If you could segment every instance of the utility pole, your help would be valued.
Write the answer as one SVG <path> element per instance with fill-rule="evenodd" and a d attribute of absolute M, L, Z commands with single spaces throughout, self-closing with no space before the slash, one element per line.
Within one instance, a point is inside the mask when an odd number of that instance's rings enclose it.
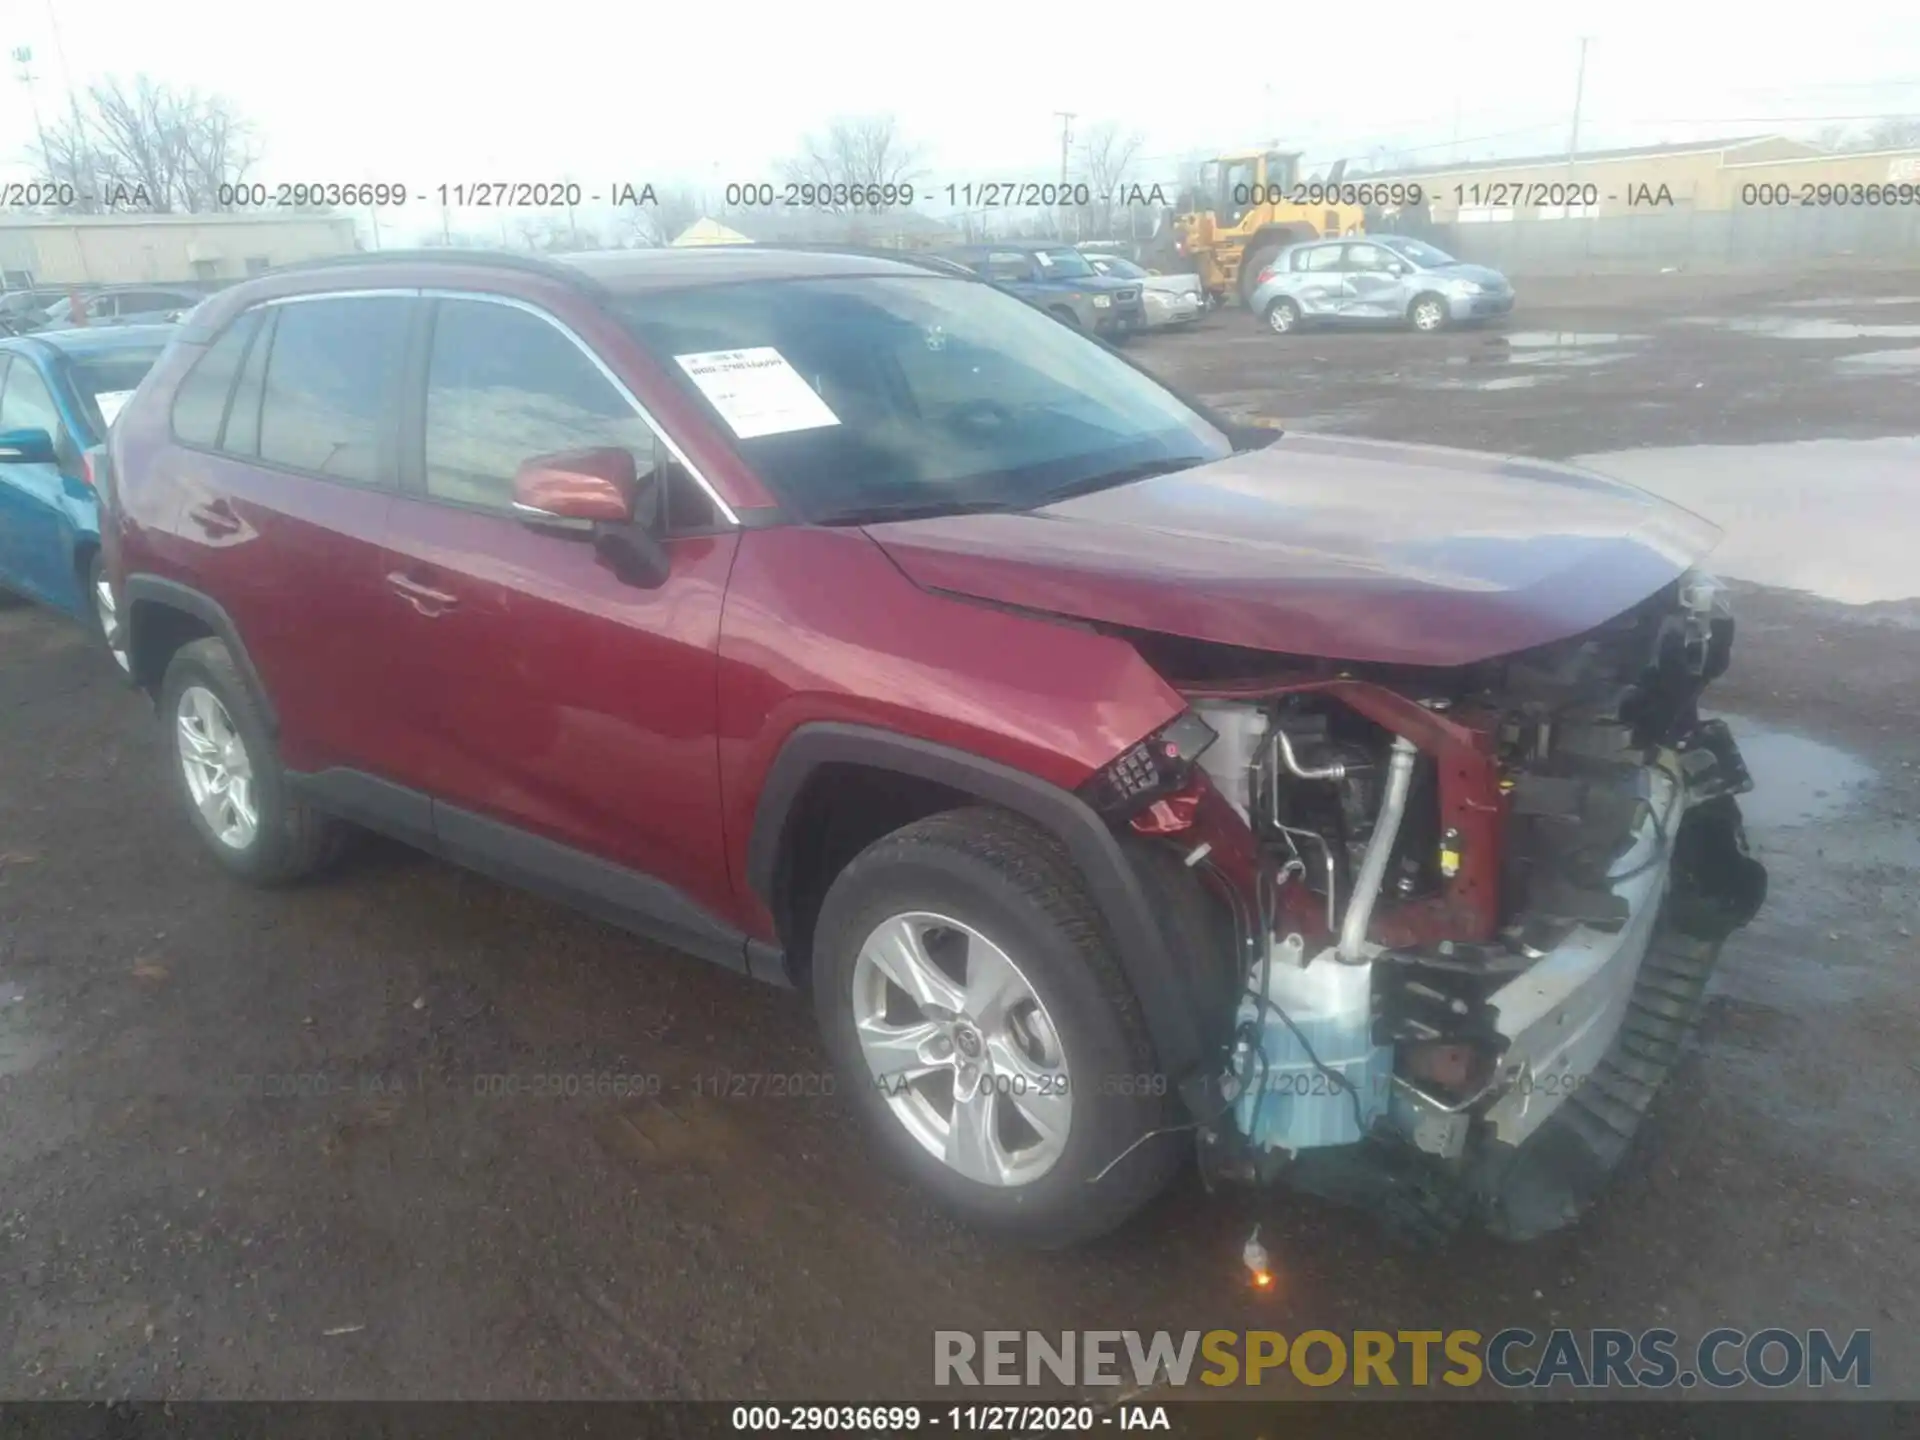
<path fill-rule="evenodd" d="M 1066 191 L 1068 176 L 1072 121 L 1077 117 L 1076 112 L 1053 112 L 1062 121 L 1061 138 L 1061 156 L 1059 208 L 1056 212 L 1056 222 L 1062 239 L 1066 236 L 1064 219 L 1067 204 Z"/>
<path fill-rule="evenodd" d="M 1569 176 L 1571 176 L 1577 153 L 1584 88 L 1584 81 L 1587 53 L 1590 37 L 1583 36 L 1580 40 L 1580 47 L 1568 153 Z"/>
<path fill-rule="evenodd" d="M 33 86 L 34 76 L 30 70 L 33 54 L 30 46 L 12 49 L 11 57 L 18 67 L 17 77 L 26 88 L 40 145 L 42 163 L 50 173 L 54 160 L 49 151 L 44 125 L 37 104 L 37 98 Z M 47 179 L 56 178 L 49 173 Z"/>

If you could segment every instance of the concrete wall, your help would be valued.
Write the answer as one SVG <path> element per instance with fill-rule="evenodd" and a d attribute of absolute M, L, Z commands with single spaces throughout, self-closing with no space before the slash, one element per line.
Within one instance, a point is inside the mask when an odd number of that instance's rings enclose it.
<path fill-rule="evenodd" d="M 1755 206 L 1729 210 L 1678 210 L 1504 223 L 1441 223 L 1419 228 L 1417 233 L 1463 259 L 1491 265 L 1514 277 L 1603 273 L 1651 273 L 1670 268 L 1707 272 L 1791 268 L 1824 262 L 1920 265 L 1920 204 L 1882 207 Z"/>
<path fill-rule="evenodd" d="M 1539 215 L 1535 205 L 1502 206 L 1512 214 L 1487 214 L 1497 200 L 1506 199 L 1500 187 L 1592 185 L 1599 194 L 1593 213 L 1603 216 L 1630 214 L 1648 207 L 1631 205 L 1630 198 L 1643 185 L 1655 193 L 1665 186 L 1675 208 L 1709 209 L 1728 208 L 1738 181 L 1729 189 L 1727 173 L 1729 165 L 1804 161 L 1831 166 L 1836 160 L 1805 143 L 1774 137 L 1731 148 L 1676 151 L 1611 158 L 1543 159 L 1528 163 L 1480 162 L 1395 176 L 1390 173 L 1360 177 L 1371 180 L 1402 178 L 1419 183 L 1429 198 L 1434 220 L 1453 222 L 1462 210 L 1491 222 Z"/>
<path fill-rule="evenodd" d="M 33 217 L 0 221 L 0 269 L 31 272 L 35 284 L 138 282 L 142 281 L 237 280 L 258 269 L 350 252 L 356 248 L 355 225 L 350 217 L 113 216 L 109 217 Z"/>

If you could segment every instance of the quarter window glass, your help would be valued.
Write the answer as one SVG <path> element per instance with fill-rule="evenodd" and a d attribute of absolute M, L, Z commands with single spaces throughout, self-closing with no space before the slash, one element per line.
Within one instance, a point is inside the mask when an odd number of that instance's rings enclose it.
<path fill-rule="evenodd" d="M 197 361 L 177 391 L 172 411 L 172 425 L 175 436 L 184 443 L 214 448 L 219 442 L 221 423 L 232 384 L 250 336 L 259 319 L 258 311 L 245 313 L 234 322 Z"/>
<path fill-rule="evenodd" d="M 480 301 L 445 300 L 439 304 L 434 326 L 425 414 L 425 471 L 428 494 L 453 501 L 504 509 L 512 504 L 514 475 L 523 462 L 536 457 L 593 448 L 623 448 L 633 454 L 637 479 L 649 477 L 656 464 L 656 441 L 644 419 L 570 338 L 540 317 L 510 306 Z"/>
<path fill-rule="evenodd" d="M 228 411 L 220 448 L 234 454 L 253 458 L 259 454 L 259 438 L 266 365 L 277 320 L 284 307 L 274 307 L 266 311 L 258 328 L 258 334 L 244 360 Z"/>
<path fill-rule="evenodd" d="M 0 392 L 0 430 L 35 428 L 44 430 L 56 439 L 62 432 L 61 418 L 46 384 L 32 365 L 22 359 L 9 366 L 4 392 Z"/>
<path fill-rule="evenodd" d="M 262 460 L 357 483 L 385 483 L 381 438 L 399 380 L 411 300 L 398 296 L 350 296 L 282 305 L 268 359 L 258 448 Z"/>

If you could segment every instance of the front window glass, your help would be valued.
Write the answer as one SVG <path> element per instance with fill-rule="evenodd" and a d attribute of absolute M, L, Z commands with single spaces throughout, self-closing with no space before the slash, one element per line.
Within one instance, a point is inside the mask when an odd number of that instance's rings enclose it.
<path fill-rule="evenodd" d="M 1390 239 L 1383 239 L 1381 243 L 1386 244 L 1401 255 L 1423 267 L 1434 268 L 1457 264 L 1456 258 L 1434 246 L 1415 239 L 1395 237 Z"/>
<path fill-rule="evenodd" d="M 1035 252 L 1035 258 L 1046 278 L 1055 280 L 1092 278 L 1096 273 L 1083 255 L 1071 247 L 1059 247 Z"/>
<path fill-rule="evenodd" d="M 1035 506 L 1072 493 L 1219 458 L 1231 452 L 1228 437 L 1152 379 L 1028 305 L 977 283 L 927 276 L 757 282 L 659 293 L 618 302 L 631 328 L 674 379 L 702 401 L 745 459 L 786 504 L 808 519 L 830 523 L 860 516 Z"/>
<path fill-rule="evenodd" d="M 522 463 L 538 457 L 593 448 L 623 448 L 633 455 L 637 480 L 651 475 L 656 465 L 656 442 L 644 419 L 583 352 L 552 324 L 517 308 L 489 302 L 444 299 L 435 318 L 425 409 L 425 479 L 429 495 L 504 510 L 514 501 L 514 478 Z"/>

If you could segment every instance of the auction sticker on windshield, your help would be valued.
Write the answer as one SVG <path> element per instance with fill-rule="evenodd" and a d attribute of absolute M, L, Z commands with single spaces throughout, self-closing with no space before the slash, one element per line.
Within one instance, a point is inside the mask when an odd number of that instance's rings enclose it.
<path fill-rule="evenodd" d="M 733 430 L 742 439 L 838 425 L 838 417 L 774 347 L 753 347 L 748 349 L 676 355 L 676 361 Z"/>

